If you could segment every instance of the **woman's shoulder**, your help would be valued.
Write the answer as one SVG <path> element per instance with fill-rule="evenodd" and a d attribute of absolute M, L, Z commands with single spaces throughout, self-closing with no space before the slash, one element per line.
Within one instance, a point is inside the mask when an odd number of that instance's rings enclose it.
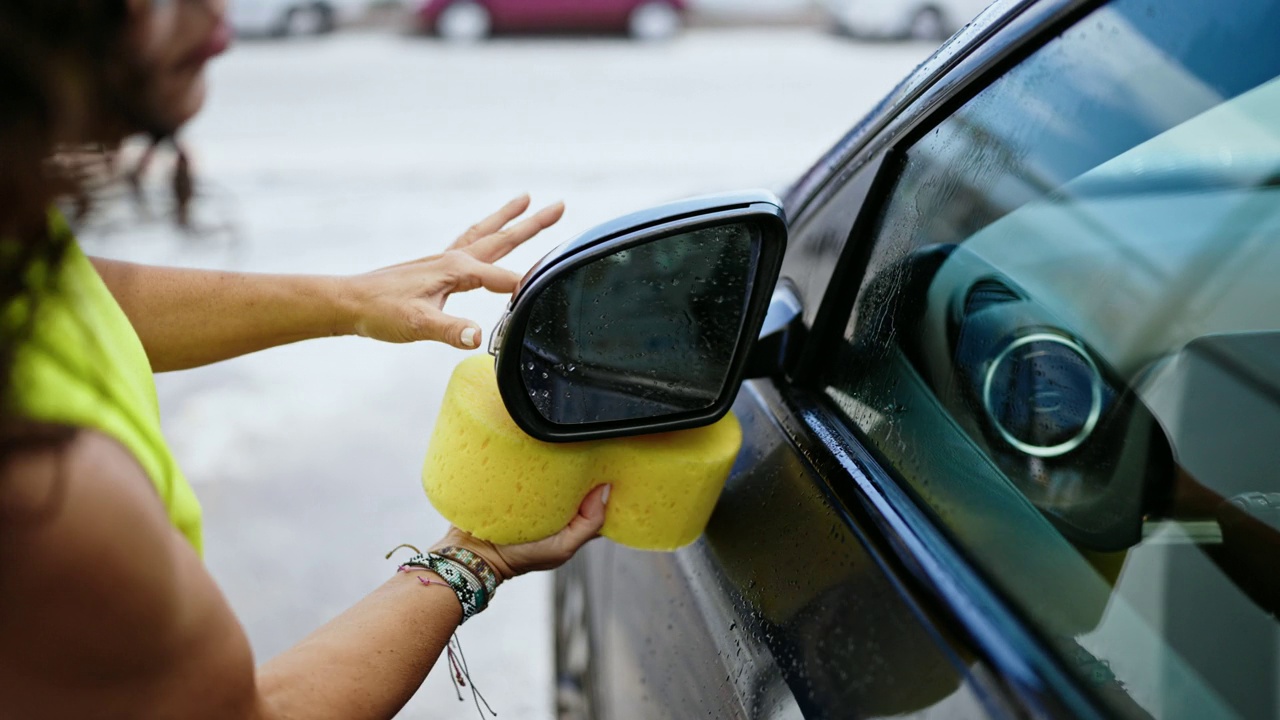
<path fill-rule="evenodd" d="M 84 716 L 84 705 L 101 692 L 104 667 L 120 684 L 170 666 L 188 642 L 186 625 L 192 618 L 189 578 L 200 561 L 169 523 L 159 496 L 130 454 L 111 437 L 93 430 L 30 426 L 5 429 L 0 472 L 0 622 L 6 640 L 0 644 L 0 704 L 38 709 L 51 715 Z"/>
<path fill-rule="evenodd" d="M 142 468 L 122 444 L 99 430 L 11 419 L 0 428 L 0 568 L 10 568 L 19 557 L 39 557 L 58 568 L 89 547 L 96 562 L 107 559 L 114 548 L 145 555 L 153 551 L 152 528 L 172 533 L 162 501 Z"/>

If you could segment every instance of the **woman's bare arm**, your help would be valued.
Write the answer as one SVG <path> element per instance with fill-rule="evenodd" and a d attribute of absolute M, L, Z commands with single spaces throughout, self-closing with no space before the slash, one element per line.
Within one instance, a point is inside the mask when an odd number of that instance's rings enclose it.
<path fill-rule="evenodd" d="M 320 337 L 355 334 L 391 342 L 440 341 L 462 348 L 480 347 L 481 330 L 474 322 L 444 314 L 444 304 L 452 293 L 484 288 L 497 293 L 512 293 L 520 279 L 515 273 L 492 265 L 518 246 L 559 221 L 565 207 L 558 203 L 507 227 L 528 209 L 529 199 L 523 196 L 474 226 L 443 253 L 361 275 L 341 277 L 256 274 L 157 267 L 93 258 L 94 266 L 134 326 L 156 371 L 187 369 L 284 344 Z"/>
<path fill-rule="evenodd" d="M 252 655 L 242 627 L 190 545 L 171 527 L 150 482 L 127 452 L 106 437 L 84 430 L 62 453 L 30 451 L 10 460 L 0 476 L 0 707 L 15 717 L 176 718 L 339 718 L 346 720 L 392 717 L 417 689 L 447 643 L 461 616 L 459 603 L 448 588 L 422 585 L 414 576 L 400 574 L 308 638 L 255 671 Z M 562 562 L 599 531 L 605 514 L 600 488 L 585 499 L 578 517 L 557 537 L 523 548 L 540 562 Z"/>

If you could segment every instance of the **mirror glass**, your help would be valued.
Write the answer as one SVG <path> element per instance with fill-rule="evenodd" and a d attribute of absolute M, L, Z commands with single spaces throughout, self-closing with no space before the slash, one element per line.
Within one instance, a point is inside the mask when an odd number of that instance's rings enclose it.
<path fill-rule="evenodd" d="M 548 421 L 561 424 L 583 424 L 662 417 L 711 408 L 722 393 L 746 315 L 752 280 L 760 251 L 760 233 L 751 223 L 737 222 L 661 237 L 593 259 L 555 277 L 535 300 L 522 342 L 520 370 L 526 390 L 538 412 Z"/>

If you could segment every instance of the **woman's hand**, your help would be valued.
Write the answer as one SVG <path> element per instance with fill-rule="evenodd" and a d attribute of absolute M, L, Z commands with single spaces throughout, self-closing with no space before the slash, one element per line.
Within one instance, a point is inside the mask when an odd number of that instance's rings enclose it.
<path fill-rule="evenodd" d="M 483 287 L 495 293 L 512 293 L 521 276 L 492 264 L 557 222 L 563 217 L 564 204 L 556 203 L 513 225 L 508 226 L 528 209 L 531 199 L 526 195 L 512 201 L 497 212 L 473 226 L 442 253 L 346 279 L 344 298 L 345 311 L 339 334 L 353 334 L 393 343 L 435 340 L 463 349 L 478 348 L 481 343 L 481 330 L 473 321 L 444 314 L 443 308 L 450 295 Z"/>
<path fill-rule="evenodd" d="M 450 528 L 444 539 L 432 547 L 433 551 L 448 546 L 462 547 L 470 550 L 486 560 L 503 581 L 528 572 L 554 569 L 564 564 L 585 544 L 598 536 L 605 520 L 606 506 L 611 485 L 604 485 L 596 488 L 582 501 L 577 514 L 564 529 L 555 535 L 539 541 L 519 545 L 499 546 L 479 539 L 457 528 Z"/>

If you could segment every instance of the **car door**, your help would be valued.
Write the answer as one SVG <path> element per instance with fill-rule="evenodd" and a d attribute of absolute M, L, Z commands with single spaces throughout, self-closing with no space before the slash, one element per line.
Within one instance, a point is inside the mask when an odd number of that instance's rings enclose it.
<path fill-rule="evenodd" d="M 502 4 L 503 15 L 513 28 L 528 30 L 575 30 L 599 27 L 604 20 L 616 14 L 617 0 L 491 0 Z"/>
<path fill-rule="evenodd" d="M 618 30 L 626 27 L 631 8 L 637 4 L 631 0 L 559 0 L 563 7 L 563 27 L 572 29 L 595 30 Z"/>
<path fill-rule="evenodd" d="M 1037 3 L 974 26 L 987 42 L 940 57 L 839 151 L 801 182 L 788 205 L 798 213 L 785 273 L 804 302 L 808 341 L 787 378 L 749 382 L 734 408 L 745 428 L 744 450 L 703 540 L 676 555 L 652 556 L 604 546 L 575 564 L 589 601 L 591 674 L 598 717 L 871 717 L 891 714 L 1176 717 L 1273 717 L 1276 644 L 1268 576 L 1255 553 L 1233 558 L 1224 536 L 1243 534 L 1264 550 L 1273 536 L 1257 530 L 1276 484 L 1260 473 L 1275 423 L 1267 309 L 1277 307 L 1256 273 L 1267 274 L 1273 110 L 1267 88 L 1275 74 L 1276 10 L 1258 2 L 1232 2 L 1227 17 L 1193 2 Z M 1249 442 L 1214 442 L 1203 426 L 1229 424 L 1231 408 L 1247 409 Z M 1207 516 L 1168 514 L 1178 487 L 1221 500 Z M 1236 271 L 1195 293 L 1198 274 L 1224 267 Z M 1225 252 L 1196 209 L 1235 240 Z M 1215 204 L 1190 204 L 1197 193 L 1222 193 Z"/>

